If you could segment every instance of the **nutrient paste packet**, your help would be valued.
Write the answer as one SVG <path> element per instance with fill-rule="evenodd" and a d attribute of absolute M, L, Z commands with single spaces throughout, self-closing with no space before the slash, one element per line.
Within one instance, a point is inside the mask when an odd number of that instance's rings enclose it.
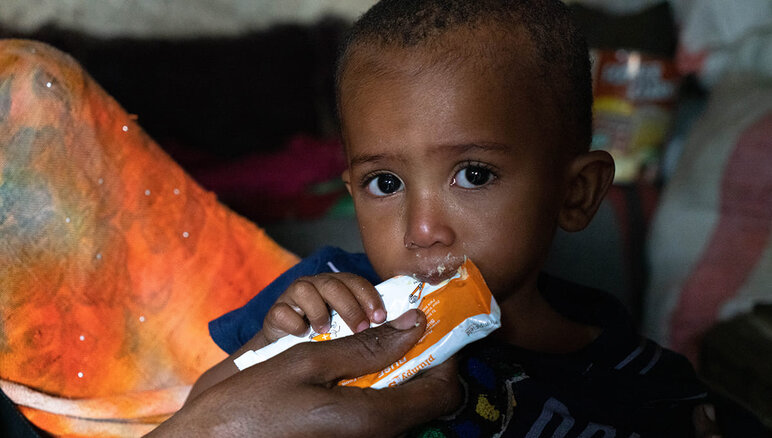
<path fill-rule="evenodd" d="M 340 385 L 349 386 L 380 388 L 397 385 L 423 371 L 443 362 L 469 343 L 481 339 L 500 327 L 500 310 L 477 267 L 468 258 L 452 277 L 434 286 L 406 275 L 396 276 L 375 286 L 382 298 L 389 321 L 395 319 L 410 309 L 421 309 L 427 317 L 426 331 L 421 339 L 401 359 L 379 372 L 339 382 Z M 242 370 L 270 358 L 299 343 L 312 341 L 323 341 L 354 334 L 334 310 L 331 314 L 331 327 L 328 333 L 312 333 L 301 337 L 288 335 L 258 350 L 245 352 L 233 361 L 237 367 Z"/>

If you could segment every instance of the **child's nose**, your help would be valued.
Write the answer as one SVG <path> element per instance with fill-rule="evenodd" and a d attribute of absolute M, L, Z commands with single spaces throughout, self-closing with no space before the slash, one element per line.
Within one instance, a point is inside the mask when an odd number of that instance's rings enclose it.
<path fill-rule="evenodd" d="M 404 243 L 407 248 L 428 248 L 435 245 L 450 246 L 455 242 L 456 235 L 447 218 L 446 204 L 440 199 L 416 198 L 408 201 L 406 216 L 407 220 L 404 238 Z"/>

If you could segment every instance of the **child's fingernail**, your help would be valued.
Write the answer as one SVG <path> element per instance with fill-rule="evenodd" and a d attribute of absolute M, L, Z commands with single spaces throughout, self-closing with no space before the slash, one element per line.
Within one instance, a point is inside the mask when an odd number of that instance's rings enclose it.
<path fill-rule="evenodd" d="M 404 314 L 390 322 L 389 321 L 389 325 L 399 330 L 405 330 L 413 328 L 421 324 L 418 319 L 418 312 L 414 310 L 408 310 Z"/>
<path fill-rule="evenodd" d="M 373 322 L 377 323 L 381 323 L 385 321 L 386 319 L 386 314 L 384 310 L 378 309 L 373 312 Z"/>
<path fill-rule="evenodd" d="M 715 408 L 712 404 L 707 404 L 703 405 L 703 410 L 705 414 L 708 419 L 714 422 L 716 421 L 716 417 Z"/>
<path fill-rule="evenodd" d="M 357 333 L 365 330 L 369 328 L 370 326 L 369 322 L 365 321 L 362 321 L 357 327 L 356 331 Z"/>

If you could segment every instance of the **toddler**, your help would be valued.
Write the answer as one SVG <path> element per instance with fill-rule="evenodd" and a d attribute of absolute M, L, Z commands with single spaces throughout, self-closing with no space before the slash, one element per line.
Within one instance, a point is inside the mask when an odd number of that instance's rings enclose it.
<path fill-rule="evenodd" d="M 564 5 L 556 0 L 381 0 L 356 22 L 340 56 L 337 82 L 339 113 L 348 166 L 342 177 L 354 201 L 365 254 L 352 254 L 326 247 L 286 272 L 247 305 L 212 322 L 209 329 L 216 342 L 233 355 L 201 377 L 192 395 L 237 371 L 232 359 L 247 349 L 257 349 L 285 335 L 329 329 L 329 308 L 336 310 L 356 333 L 396 315 L 387 315 L 372 284 L 402 273 L 433 284 L 451 276 L 466 256 L 477 264 L 502 310 L 502 327 L 488 338 L 468 346 L 459 354 L 459 371 L 467 398 L 459 412 L 410 432 L 417 436 L 631 437 L 689 436 L 692 432 L 692 410 L 706 395 L 687 360 L 637 335 L 622 305 L 608 294 L 547 276 L 540 272 L 557 227 L 573 232 L 587 227 L 613 179 L 614 163 L 606 151 L 590 150 L 592 92 L 587 47 Z"/>

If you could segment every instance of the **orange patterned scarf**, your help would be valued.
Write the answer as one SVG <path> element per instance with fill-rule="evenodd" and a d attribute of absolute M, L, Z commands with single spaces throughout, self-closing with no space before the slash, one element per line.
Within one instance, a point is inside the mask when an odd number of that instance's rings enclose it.
<path fill-rule="evenodd" d="M 214 195 L 203 190 L 144 133 L 136 122 L 69 57 L 49 47 L 29 41 L 0 40 L 0 385 L 33 423 L 59 436 L 136 436 L 146 433 L 180 407 L 192 383 L 205 370 L 225 356 L 208 336 L 207 321 L 240 306 L 298 259 L 277 245 L 263 231 L 217 202 Z"/>

